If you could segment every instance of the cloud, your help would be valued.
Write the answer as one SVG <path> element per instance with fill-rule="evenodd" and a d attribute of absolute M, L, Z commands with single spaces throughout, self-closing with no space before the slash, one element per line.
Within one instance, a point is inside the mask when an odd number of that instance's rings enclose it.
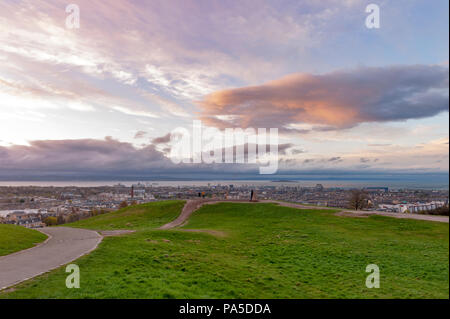
<path fill-rule="evenodd" d="M 291 152 L 292 155 L 296 155 L 304 153 L 306 153 L 306 151 L 302 149 L 292 149 Z"/>
<path fill-rule="evenodd" d="M 232 152 L 233 156 L 233 161 L 242 160 L 249 160 L 249 150 L 256 152 L 253 154 L 257 159 L 259 152 L 263 149 L 262 145 L 250 143 L 247 143 L 239 145 L 230 147 L 217 150 L 212 149 L 211 151 L 218 152 L 220 153 L 222 150 L 222 158 L 226 159 L 225 158 L 227 152 Z M 277 146 L 278 155 L 288 155 L 288 150 L 294 146 L 293 144 L 289 143 L 282 143 Z M 276 145 L 265 144 L 265 149 L 266 155 L 274 151 L 276 146 Z M 242 147 L 243 151 L 242 153 L 243 157 L 239 158 L 237 155 L 238 147 Z"/>
<path fill-rule="evenodd" d="M 117 176 L 135 176 L 135 178 L 146 176 L 171 176 L 178 179 L 185 174 L 191 174 L 189 178 L 196 179 L 201 176 L 209 178 L 218 174 L 224 177 L 231 177 L 242 174 L 255 177 L 259 176 L 257 169 L 258 165 L 242 164 L 173 164 L 166 154 L 168 150 L 158 150 L 157 145 L 150 144 L 137 147 L 130 143 L 119 141 L 110 137 L 104 139 L 46 140 L 31 141 L 28 145 L 20 145 L 0 146 L 0 178 L 14 178 L 14 180 L 36 176 L 56 176 L 60 179 L 87 176 L 103 176 L 110 178 Z M 330 157 L 314 155 L 305 159 L 299 157 L 295 158 L 281 157 L 279 163 L 279 174 L 288 169 L 293 174 L 299 174 L 308 170 L 324 171 L 332 169 L 344 172 L 351 170 L 360 169 L 370 161 L 372 169 L 383 171 L 389 170 L 402 171 L 435 171 L 448 172 L 448 151 L 448 137 L 435 140 L 425 144 L 422 149 L 409 148 L 401 148 L 392 153 L 384 154 L 380 161 L 372 153 L 364 157 L 359 154 L 348 154 Z M 289 155 L 292 144 L 286 143 L 279 146 L 280 152 Z M 435 163 L 440 159 L 439 166 Z M 362 158 L 368 161 L 363 163 Z M 430 167 L 430 163 L 436 166 Z"/>
<path fill-rule="evenodd" d="M 193 108 L 192 100 L 229 86 L 274 78 L 284 74 L 306 54 L 304 49 L 318 46 L 320 42 L 327 39 L 324 28 L 331 29 L 337 24 L 341 25 L 340 12 L 357 12 L 358 6 L 351 2 L 330 1 L 326 3 L 289 1 L 284 5 L 276 3 L 257 3 L 252 0 L 243 2 L 227 3 L 214 1 L 191 1 L 153 2 L 118 0 L 106 3 L 84 0 L 79 0 L 81 29 L 67 29 L 64 22 L 67 14 L 59 0 L 24 0 L 20 1 L 0 1 L 0 29 L 9 31 L 0 33 L 0 60 L 9 62 L 0 64 L 1 74 L 9 74 L 13 68 L 19 75 L 15 76 L 27 84 L 43 78 L 57 87 L 60 81 L 83 81 L 89 86 L 98 86 L 122 96 L 129 104 L 100 100 L 102 106 L 117 105 L 114 109 L 129 115 L 152 116 L 161 112 L 181 117 L 189 117 Z M 150 105 L 138 99 L 136 91 L 143 92 Z M 45 78 L 42 74 L 48 69 L 53 76 Z"/>
<path fill-rule="evenodd" d="M 148 132 L 142 131 L 137 131 L 134 137 L 135 139 L 139 139 L 144 137 L 147 133 Z"/>
<path fill-rule="evenodd" d="M 168 167 L 172 163 L 151 145 L 141 148 L 136 148 L 131 144 L 112 139 L 111 137 L 107 137 L 103 140 L 88 139 L 70 140 L 47 140 L 31 141 L 29 146 L 15 145 L 8 147 L 0 147 L 0 166 L 3 172 L 10 170 L 38 171 L 42 172 L 49 171 L 58 171 L 62 174 L 74 171 L 93 171 L 97 172 L 114 170 L 121 171 L 147 169 L 155 167 Z"/>
<path fill-rule="evenodd" d="M 371 162 L 375 163 L 379 161 L 379 159 L 377 158 L 372 158 L 374 159 L 362 157 L 358 160 L 362 163 L 367 163 Z"/>
<path fill-rule="evenodd" d="M 201 118 L 207 124 L 222 127 L 276 127 L 293 132 L 303 132 L 294 128 L 287 128 L 290 124 L 305 123 L 316 125 L 315 129 L 321 131 L 349 128 L 365 122 L 385 122 L 430 117 L 444 111 L 448 111 L 449 106 L 448 87 L 449 68 L 441 66 L 411 65 L 403 66 L 360 68 L 317 75 L 301 73 L 293 74 L 261 85 L 218 91 L 207 96 L 197 104 L 202 108 Z"/>
<path fill-rule="evenodd" d="M 167 133 L 166 135 L 152 139 L 151 143 L 156 145 L 160 144 L 165 144 L 170 142 L 171 137 L 171 133 Z"/>
<path fill-rule="evenodd" d="M 375 144 L 368 144 L 369 147 L 381 147 L 386 146 L 390 146 L 393 144 L 385 143 L 379 143 Z"/>
<path fill-rule="evenodd" d="M 121 106 L 113 106 L 112 109 L 118 112 L 120 112 L 129 115 L 138 116 L 142 116 L 152 118 L 159 118 L 159 116 L 152 112 L 148 111 L 144 108 L 136 108 L 132 109 L 127 107 Z"/>
<path fill-rule="evenodd" d="M 52 175 L 62 179 L 72 176 L 105 176 L 109 178 L 129 174 L 133 176 L 143 176 L 164 174 L 182 176 L 176 174 L 195 174 L 199 173 L 212 174 L 222 173 L 221 174 L 257 171 L 257 165 L 239 164 L 175 164 L 152 144 L 138 148 L 131 143 L 122 142 L 106 136 L 103 140 L 93 139 L 63 140 L 44 140 L 32 141 L 27 145 L 0 146 L 0 178 L 11 176 L 15 179 L 23 177 Z"/>
<path fill-rule="evenodd" d="M 326 161 L 331 162 L 338 162 L 342 161 L 341 157 L 333 157 L 331 158 L 330 158 Z"/>

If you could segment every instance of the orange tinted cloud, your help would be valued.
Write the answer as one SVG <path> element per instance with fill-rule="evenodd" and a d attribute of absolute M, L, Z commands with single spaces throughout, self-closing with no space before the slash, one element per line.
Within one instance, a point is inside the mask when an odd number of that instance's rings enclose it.
<path fill-rule="evenodd" d="M 380 68 L 361 68 L 318 75 L 306 74 L 293 74 L 261 85 L 220 91 L 210 94 L 198 103 L 202 110 L 201 118 L 208 124 L 223 127 L 233 126 L 248 127 L 274 127 L 285 128 L 289 125 L 303 123 L 317 125 L 322 129 L 335 129 L 351 127 L 364 122 L 380 122 L 395 121 L 433 116 L 443 111 L 448 111 L 448 68 L 440 66 L 415 65 L 413 66 L 399 66 Z"/>

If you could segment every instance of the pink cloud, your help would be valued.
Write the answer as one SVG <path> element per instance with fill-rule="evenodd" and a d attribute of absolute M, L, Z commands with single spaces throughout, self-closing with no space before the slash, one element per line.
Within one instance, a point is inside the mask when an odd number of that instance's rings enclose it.
<path fill-rule="evenodd" d="M 244 127 L 277 127 L 287 129 L 287 125 L 302 123 L 321 125 L 320 129 L 335 129 L 351 127 L 364 122 L 384 122 L 429 117 L 448 110 L 448 68 L 437 66 L 414 65 L 379 68 L 362 68 L 317 75 L 296 73 L 261 85 L 218 91 L 207 96 L 198 103 L 202 110 L 201 118 L 208 124 L 223 127 L 235 126 Z"/>

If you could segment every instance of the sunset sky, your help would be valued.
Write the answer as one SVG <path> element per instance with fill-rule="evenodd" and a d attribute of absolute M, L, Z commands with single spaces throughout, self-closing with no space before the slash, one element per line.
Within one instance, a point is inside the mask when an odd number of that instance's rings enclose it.
<path fill-rule="evenodd" d="M 194 119 L 201 119 L 204 124 L 220 128 L 235 127 L 278 127 L 282 154 L 279 168 L 292 171 L 326 170 L 436 172 L 447 172 L 449 163 L 449 59 L 448 44 L 449 21 L 448 0 L 401 0 L 391 1 L 325 0 L 266 1 L 260 0 L 105 1 L 1 0 L 0 5 L 0 174 L 18 174 L 117 171 L 141 172 L 172 171 L 192 168 L 175 168 L 167 158 L 166 134 L 177 127 L 190 128 Z M 380 29 L 367 29 L 365 6 L 374 2 L 380 6 Z M 80 9 L 80 29 L 66 29 L 66 5 L 76 3 Z M 206 165 L 195 169 L 209 169 Z"/>

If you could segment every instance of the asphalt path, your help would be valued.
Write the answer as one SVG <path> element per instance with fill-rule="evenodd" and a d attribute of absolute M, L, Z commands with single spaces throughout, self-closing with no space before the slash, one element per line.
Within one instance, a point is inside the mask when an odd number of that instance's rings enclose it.
<path fill-rule="evenodd" d="M 48 236 L 47 240 L 37 246 L 4 256 L 0 257 L 0 290 L 4 289 L 69 263 L 78 258 L 94 250 L 103 238 L 96 231 L 65 227 L 46 227 L 39 230 Z"/>

